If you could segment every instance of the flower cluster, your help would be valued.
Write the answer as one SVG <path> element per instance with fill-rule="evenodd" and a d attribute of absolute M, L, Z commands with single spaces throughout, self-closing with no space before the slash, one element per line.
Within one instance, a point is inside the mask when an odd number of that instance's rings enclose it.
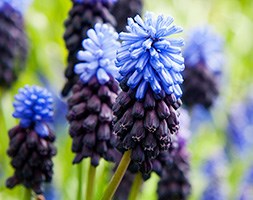
<path fill-rule="evenodd" d="M 62 95 L 67 96 L 75 83 L 79 80 L 79 76 L 74 72 L 75 65 L 79 62 L 76 55 L 78 51 L 82 49 L 82 42 L 87 36 L 87 32 L 89 29 L 94 27 L 96 23 L 105 23 L 110 24 L 114 26 L 116 22 L 115 18 L 111 15 L 109 11 L 112 6 L 114 1 L 109 1 L 96 0 L 98 1 L 90 0 L 86 0 L 88 1 L 82 0 L 84 1 L 73 1 L 73 6 L 69 12 L 69 16 L 67 20 L 66 20 L 64 24 L 66 29 L 63 37 L 65 41 L 66 46 L 68 50 L 68 63 L 67 67 L 65 71 L 65 76 L 67 80 L 62 90 Z"/>
<path fill-rule="evenodd" d="M 15 111 L 12 116 L 20 119 L 20 125 L 22 128 L 26 128 L 34 126 L 35 129 L 38 134 L 43 137 L 43 136 L 47 136 L 49 134 L 47 128 L 45 128 L 45 122 L 51 122 L 53 117 L 53 104 L 52 106 L 53 100 L 52 95 L 46 89 L 36 86 L 28 86 L 28 85 L 23 88 L 20 89 L 18 94 L 15 97 L 15 101 L 13 104 Z"/>
<path fill-rule="evenodd" d="M 162 151 L 168 151 L 171 144 L 171 135 L 177 133 L 179 125 L 177 109 L 181 106 L 180 98 L 181 92 L 179 85 L 182 81 L 180 71 L 184 69 L 183 60 L 180 54 L 180 47 L 184 42 L 180 39 L 167 39 L 167 36 L 181 31 L 182 29 L 175 26 L 169 26 L 173 20 L 171 17 L 158 16 L 155 20 L 151 13 L 147 13 L 144 21 L 137 15 L 134 19 L 128 18 L 128 29 L 131 33 L 120 33 L 120 38 L 122 41 L 122 47 L 118 50 L 116 65 L 120 68 L 119 72 L 121 76 L 119 78 L 121 87 L 123 91 L 119 94 L 114 105 L 113 109 L 115 117 L 114 124 L 114 132 L 119 140 L 117 147 L 121 152 L 132 150 L 130 167 L 131 171 L 141 171 L 145 177 L 148 177 L 153 167 L 152 162 Z"/>
<path fill-rule="evenodd" d="M 105 24 L 101 24 L 97 23 L 94 28 L 87 31 L 88 38 L 82 41 L 82 45 L 85 51 L 81 50 L 78 52 L 77 57 L 82 62 L 77 64 L 75 67 L 75 73 L 80 75 L 80 79 L 82 80 L 84 84 L 88 82 L 95 74 L 98 80 L 98 81 L 102 86 L 110 80 L 110 76 L 114 77 L 118 76 L 118 72 L 116 67 L 114 63 L 116 58 L 116 50 L 120 47 L 120 43 L 117 41 L 118 35 L 113 28 Z"/>
<path fill-rule="evenodd" d="M 120 1 L 116 2 L 112 9 L 111 13 L 115 18 L 117 21 L 117 23 L 116 28 L 117 32 L 125 31 L 126 29 L 127 18 L 129 17 L 133 17 L 137 15 L 141 15 L 142 14 L 143 6 L 143 0 L 118 0 Z"/>
<path fill-rule="evenodd" d="M 181 73 L 184 69 L 184 60 L 181 54 L 181 48 L 184 44 L 183 39 L 171 38 L 167 37 L 180 32 L 181 32 L 182 28 L 172 25 L 173 19 L 172 17 L 165 17 L 161 15 L 156 18 L 155 19 L 152 13 L 147 13 L 145 16 L 144 22 L 138 14 L 134 19 L 130 18 L 128 20 L 128 24 L 127 29 L 129 33 L 124 32 L 120 33 L 120 38 L 122 41 L 122 47 L 118 50 L 116 66 L 120 68 L 119 73 L 123 76 L 118 79 L 121 81 L 125 78 L 127 78 L 126 85 L 132 89 L 136 89 L 136 99 L 143 99 L 148 88 L 150 86 L 155 94 L 160 94 L 163 90 L 168 95 L 173 94 L 178 98 L 183 94 L 179 86 L 183 81 Z"/>
<path fill-rule="evenodd" d="M 0 47 L 1 51 L 0 58 L 0 88 L 9 88 L 16 80 L 20 71 L 24 68 L 27 55 L 27 38 L 24 29 L 24 24 L 23 17 L 19 11 L 8 1 L 0 1 Z"/>
<path fill-rule="evenodd" d="M 82 42 L 85 51 L 81 50 L 77 55 L 79 60 L 86 61 L 83 63 L 78 63 L 75 67 L 76 73 L 80 74 L 80 79 L 74 86 L 72 91 L 73 95 L 68 100 L 69 112 L 68 110 L 67 118 L 70 124 L 70 135 L 73 139 L 72 150 L 76 155 L 73 162 L 74 164 L 81 162 L 83 158 L 90 157 L 92 166 L 97 166 L 101 157 L 109 161 L 114 161 L 116 152 L 115 151 L 114 146 L 116 139 L 112 132 L 112 125 L 113 115 L 111 109 L 117 95 L 119 89 L 118 84 L 114 78 L 117 73 L 117 69 L 115 66 L 114 61 L 116 57 L 116 48 L 120 45 L 117 41 L 117 34 L 110 26 L 103 24 L 96 24 L 94 29 L 88 30 L 87 35 L 90 37 Z"/>
<path fill-rule="evenodd" d="M 37 194 L 43 193 L 42 184 L 44 182 L 49 182 L 52 180 L 53 170 L 53 166 L 52 157 L 56 155 L 56 149 L 53 144 L 55 137 L 52 131 L 46 123 L 52 119 L 53 112 L 52 111 L 52 97 L 46 90 L 37 86 L 25 86 L 24 88 L 20 89 L 18 94 L 15 97 L 16 101 L 14 103 L 15 111 L 12 116 L 21 119 L 20 124 L 13 128 L 9 132 L 10 144 L 7 153 L 12 158 L 11 164 L 15 170 L 14 175 L 6 180 L 6 187 L 12 188 L 18 184 L 23 184 L 25 187 L 30 188 Z"/>

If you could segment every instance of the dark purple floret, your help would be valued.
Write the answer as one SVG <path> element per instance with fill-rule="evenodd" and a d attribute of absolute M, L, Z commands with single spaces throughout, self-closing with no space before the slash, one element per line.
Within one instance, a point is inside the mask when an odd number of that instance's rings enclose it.
<path fill-rule="evenodd" d="M 9 147 L 7 153 L 11 158 L 11 164 L 15 170 L 13 176 L 7 179 L 6 184 L 7 188 L 12 188 L 19 184 L 23 184 L 26 188 L 30 188 L 37 194 L 43 194 L 42 182 L 51 182 L 53 173 L 53 166 L 52 157 L 56 155 L 56 149 L 53 144 L 55 137 L 53 133 L 48 126 L 44 126 L 48 129 L 48 136 L 41 137 L 35 132 L 34 127 L 23 128 L 19 125 L 9 130 L 9 136 L 10 140 Z"/>
<path fill-rule="evenodd" d="M 5 2 L 0 9 L 0 67 L 0 87 L 7 88 L 11 87 L 12 83 L 16 81 L 21 70 L 24 68 L 27 55 L 27 37 L 24 30 L 24 22 L 23 17 L 19 11 L 15 10 L 12 6 Z"/>
<path fill-rule="evenodd" d="M 96 23 L 107 23 L 113 25 L 117 24 L 115 18 L 111 15 L 109 11 L 112 6 L 111 2 L 105 2 L 97 1 L 92 3 L 88 1 L 86 2 L 73 2 L 73 6 L 69 12 L 69 18 L 64 22 L 66 29 L 64 34 L 64 38 L 68 52 L 68 61 L 67 67 L 65 71 L 65 76 L 67 80 L 62 91 L 62 96 L 67 96 L 71 90 L 73 86 L 78 80 L 79 76 L 75 74 L 74 69 L 75 65 L 80 62 L 76 56 L 79 50 L 83 49 L 82 45 L 82 41 L 87 37 L 87 32 L 89 29 L 94 27 Z"/>
<path fill-rule="evenodd" d="M 74 164 L 80 163 L 83 158 L 91 157 L 91 164 L 94 166 L 98 166 L 100 158 L 104 158 L 105 160 L 114 162 L 116 153 L 114 146 L 116 141 L 116 137 L 112 133 L 112 126 L 113 114 L 111 108 L 115 100 L 118 90 L 118 84 L 111 76 L 110 81 L 103 85 L 100 85 L 95 75 L 89 82 L 85 84 L 80 81 L 75 84 L 72 91 L 73 95 L 69 98 L 68 102 L 69 110 L 67 116 L 70 126 L 69 132 L 72 139 L 73 137 L 72 150 L 76 155 L 73 161 Z"/>
<path fill-rule="evenodd" d="M 128 17 L 135 17 L 136 15 L 140 15 L 142 14 L 143 6 L 143 1 L 141 0 L 118 0 L 113 7 L 112 11 L 111 12 L 117 21 L 117 23 L 116 28 L 117 32 L 125 31 L 126 26 Z"/>

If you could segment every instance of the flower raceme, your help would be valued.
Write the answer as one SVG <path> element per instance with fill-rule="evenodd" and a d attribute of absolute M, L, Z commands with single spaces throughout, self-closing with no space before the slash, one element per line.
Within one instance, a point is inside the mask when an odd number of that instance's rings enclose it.
<path fill-rule="evenodd" d="M 182 93 L 179 85 L 183 82 L 182 75 L 180 74 L 184 69 L 184 60 L 181 54 L 181 47 L 185 44 L 182 38 L 167 38 L 174 34 L 182 32 L 182 28 L 172 25 L 173 19 L 172 17 L 164 17 L 162 14 L 155 19 L 152 13 L 146 13 L 144 21 L 137 15 L 134 19 L 129 18 L 127 27 L 128 33 L 122 32 L 119 37 L 123 42 L 121 48 L 118 50 L 116 66 L 120 68 L 119 72 L 121 76 L 118 81 L 122 81 L 127 76 L 127 86 L 132 89 L 137 88 L 136 95 L 136 99 L 143 99 L 148 88 L 150 86 L 155 94 L 160 94 L 163 90 L 167 94 L 174 94 L 177 98 L 181 97 Z"/>
<path fill-rule="evenodd" d="M 88 30 L 87 34 L 89 38 L 85 39 L 82 43 L 82 45 L 85 50 L 80 50 L 77 55 L 78 59 L 83 62 L 76 65 L 75 68 L 75 73 L 80 75 L 80 79 L 85 83 L 89 81 L 92 76 L 96 75 L 97 78 L 101 86 L 110 80 L 110 75 L 114 77 L 118 76 L 118 71 L 115 65 L 116 54 L 116 50 L 120 47 L 120 43 L 117 41 L 118 35 L 110 25 L 102 24 L 97 23 L 93 29 Z"/>
<path fill-rule="evenodd" d="M 73 139 L 72 150 L 76 155 L 73 161 L 74 164 L 80 163 L 83 158 L 90 157 L 92 166 L 98 166 L 101 157 L 109 161 L 114 161 L 115 147 L 114 149 L 115 137 L 112 133 L 112 121 L 113 117 L 112 110 L 112 106 L 115 101 L 119 88 L 114 76 L 118 74 L 118 70 L 115 65 L 116 53 L 116 49 L 121 45 L 117 42 L 118 34 L 109 25 L 103 24 L 96 24 L 94 29 L 89 29 L 87 33 L 89 38 L 85 39 L 82 43 L 84 49 L 77 52 L 77 57 L 80 63 L 75 65 L 75 72 L 79 75 L 80 79 L 73 87 L 72 94 L 68 100 L 69 112 L 68 110 L 67 118 L 70 124 L 69 134 Z"/>
<path fill-rule="evenodd" d="M 13 176 L 7 179 L 6 184 L 7 188 L 12 188 L 18 184 L 23 184 L 26 188 L 30 188 L 37 194 L 43 194 L 42 183 L 45 182 L 49 182 L 52 180 L 53 172 L 53 166 L 52 157 L 56 155 L 56 149 L 53 143 L 55 139 L 55 135 L 46 123 L 52 121 L 53 111 L 51 94 L 45 89 L 38 86 L 26 86 L 20 89 L 18 94 L 15 97 L 15 101 L 13 104 L 15 109 L 13 116 L 20 119 L 20 123 L 9 131 L 9 135 L 10 141 L 7 153 L 11 158 L 11 164 L 15 170 Z"/>
<path fill-rule="evenodd" d="M 117 146 L 118 149 L 123 152 L 131 150 L 131 160 L 130 167 L 132 172 L 141 171 L 145 177 L 149 177 L 150 172 L 153 170 L 152 161 L 162 152 L 167 152 L 171 144 L 171 135 L 177 133 L 179 125 L 177 109 L 182 105 L 179 98 L 181 95 L 181 90 L 179 84 L 182 83 L 182 77 L 180 73 L 184 68 L 183 60 L 180 47 L 183 45 L 183 39 L 169 38 L 166 37 L 183 30 L 176 26 L 170 26 L 173 21 L 171 17 L 166 18 L 161 15 L 154 19 L 152 13 L 146 13 L 144 21 L 138 15 L 133 19 L 129 18 L 127 28 L 129 33 L 122 32 L 119 37 L 122 41 L 122 47 L 118 50 L 116 64 L 119 69 L 120 77 L 118 77 L 121 87 L 123 91 L 119 94 L 113 107 L 113 111 L 115 116 L 114 125 L 114 133 L 119 139 Z"/>

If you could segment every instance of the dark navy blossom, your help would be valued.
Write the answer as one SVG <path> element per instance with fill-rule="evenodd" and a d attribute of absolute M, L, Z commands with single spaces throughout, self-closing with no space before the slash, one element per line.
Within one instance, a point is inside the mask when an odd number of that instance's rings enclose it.
<path fill-rule="evenodd" d="M 121 80 L 125 77 L 128 77 L 127 85 L 132 89 L 137 89 L 136 94 L 136 99 L 143 99 L 149 86 L 151 87 L 154 93 L 159 94 L 163 91 L 168 94 L 174 94 L 178 98 L 183 94 L 179 85 L 183 82 L 183 79 L 181 73 L 184 69 L 184 60 L 181 54 L 181 48 L 184 44 L 183 39 L 174 37 L 168 38 L 174 34 L 182 32 L 182 28 L 171 24 L 175 20 L 171 17 L 164 17 L 162 14 L 155 18 L 152 13 L 146 13 L 144 21 L 138 14 L 136 17 L 128 19 L 128 23 L 127 30 L 130 32 L 124 32 L 120 33 L 120 39 L 123 41 L 122 46 L 117 53 L 117 61 L 116 65 L 120 68 L 120 73 L 122 77 L 118 78 Z"/>
<path fill-rule="evenodd" d="M 87 33 L 88 37 L 87 39 L 83 40 L 82 45 L 85 50 L 80 50 L 77 55 L 77 58 L 83 63 L 78 63 L 75 67 L 75 72 L 80 75 L 80 79 L 86 84 L 95 74 L 98 81 L 102 86 L 110 80 L 110 75 L 114 77 L 118 76 L 118 70 L 115 65 L 116 54 L 116 50 L 120 47 L 120 43 L 117 41 L 118 35 L 111 26 L 104 24 L 97 23 L 94 29 L 90 29 Z"/>
<path fill-rule="evenodd" d="M 13 114 L 13 117 L 21 119 L 20 120 L 20 126 L 23 128 L 27 128 L 33 126 L 35 126 L 35 131 L 41 136 L 46 136 L 49 134 L 45 122 L 51 122 L 53 117 L 53 99 L 51 93 L 50 93 L 45 89 L 38 86 L 28 86 L 28 85 L 23 88 L 19 89 L 19 93 L 15 96 L 15 100 L 13 104 L 15 110 Z"/>
<path fill-rule="evenodd" d="M 188 38 L 183 54 L 185 59 L 185 65 L 188 67 L 195 67 L 199 65 L 202 65 L 206 67 L 215 74 L 217 74 L 221 73 L 221 70 L 224 64 L 223 41 L 221 37 L 214 32 L 210 26 L 205 26 L 203 27 L 199 27 L 192 30 L 189 35 Z"/>

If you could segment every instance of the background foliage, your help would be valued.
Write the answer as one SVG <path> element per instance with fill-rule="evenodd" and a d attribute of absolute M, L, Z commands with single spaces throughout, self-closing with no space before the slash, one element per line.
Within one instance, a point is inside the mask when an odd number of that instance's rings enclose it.
<path fill-rule="evenodd" d="M 249 0 L 190 0 L 161 0 L 157 1 L 145 0 L 145 10 L 174 16 L 176 24 L 184 28 L 183 38 L 191 28 L 202 25 L 211 24 L 219 34 L 223 36 L 225 43 L 226 63 L 223 77 L 221 81 L 222 89 L 220 96 L 214 108 L 211 112 L 211 120 L 198 122 L 198 128 L 194 128 L 189 143 L 189 150 L 191 154 L 191 180 L 193 187 L 191 199 L 199 199 L 204 188 L 208 181 L 201 171 L 203 163 L 208 157 L 213 155 L 217 152 L 223 151 L 226 138 L 225 133 L 227 122 L 227 115 L 233 108 L 233 103 L 241 100 L 252 91 L 253 61 L 253 42 L 252 38 L 253 26 L 253 1 Z M 5 179 L 11 175 L 13 170 L 9 164 L 10 161 L 6 154 L 8 142 L 7 130 L 14 126 L 17 122 L 11 117 L 13 96 L 17 93 L 18 88 L 28 84 L 44 85 L 55 93 L 59 103 L 57 121 L 55 130 L 58 137 L 56 144 L 58 149 L 58 155 L 54 158 L 55 166 L 55 172 L 53 186 L 56 195 L 55 199 L 74 199 L 76 195 L 77 181 L 76 175 L 77 171 L 76 166 L 72 166 L 71 140 L 67 132 L 67 124 L 64 117 L 63 105 L 60 99 L 60 90 L 64 82 L 64 70 L 66 63 L 66 51 L 62 37 L 64 30 L 63 23 L 71 6 L 71 0 L 35 0 L 25 15 L 26 26 L 29 39 L 30 51 L 26 69 L 20 76 L 18 81 L 10 91 L 1 93 L 0 114 L 0 199 L 19 199 L 23 191 L 21 186 L 11 190 L 5 189 Z M 235 154 L 223 172 L 229 199 L 238 199 L 241 180 L 247 168 L 253 163 L 252 156 L 246 155 L 243 159 Z M 98 200 L 110 177 L 109 168 L 111 166 L 102 161 L 97 176 L 97 189 L 96 196 Z M 146 182 L 138 199 L 156 199 L 156 185 L 158 177 L 153 175 L 151 180 Z M 87 161 L 85 161 L 83 165 L 86 169 Z M 88 177 L 84 173 L 84 180 Z"/>

